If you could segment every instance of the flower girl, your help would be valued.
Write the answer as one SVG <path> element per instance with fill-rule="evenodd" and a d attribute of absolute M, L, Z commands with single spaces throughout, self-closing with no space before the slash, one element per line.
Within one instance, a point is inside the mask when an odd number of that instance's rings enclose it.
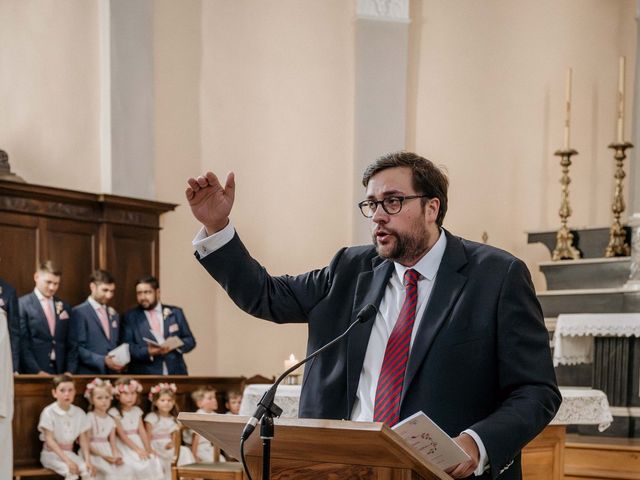
<path fill-rule="evenodd" d="M 142 391 L 142 385 L 134 379 L 122 377 L 115 382 L 114 392 L 116 399 L 115 406 L 110 409 L 109 413 L 116 421 L 116 428 L 118 436 L 117 446 L 122 453 L 124 464 L 131 468 L 135 473 L 135 478 L 139 480 L 157 480 L 162 474 L 162 465 L 159 459 L 152 453 L 147 434 L 142 421 L 143 411 L 138 405 L 139 395 Z"/>
<path fill-rule="evenodd" d="M 128 465 L 124 465 L 122 456 L 116 445 L 116 422 L 107 412 L 111 406 L 112 396 L 112 386 L 109 380 L 104 381 L 100 378 L 96 378 L 87 384 L 84 395 L 89 403 L 89 412 L 87 416 L 91 425 L 90 436 L 90 443 L 91 463 L 96 467 L 96 479 L 101 480 L 134 480 L 133 471 Z"/>
<path fill-rule="evenodd" d="M 178 413 L 175 400 L 175 395 L 178 387 L 173 383 L 161 383 L 152 387 L 149 394 L 149 398 L 152 404 L 152 412 L 146 415 L 144 420 L 151 440 L 151 445 L 154 450 L 162 460 L 164 472 L 164 479 L 171 480 L 171 462 L 175 452 L 174 447 L 173 434 L 180 431 L 179 425 L 176 419 Z M 187 448 L 181 445 L 179 453 L 178 465 L 183 465 L 195 462 L 191 451 Z"/>

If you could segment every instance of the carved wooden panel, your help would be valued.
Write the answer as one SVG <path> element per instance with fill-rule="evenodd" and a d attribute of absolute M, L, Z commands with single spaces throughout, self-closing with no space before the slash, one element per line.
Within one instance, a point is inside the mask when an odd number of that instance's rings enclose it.
<path fill-rule="evenodd" d="M 33 274 L 39 262 L 50 259 L 61 265 L 63 273 L 59 296 L 73 305 L 84 301 L 89 292 L 88 277 L 95 268 L 107 269 L 115 276 L 117 284 L 113 307 L 121 312 L 135 304 L 135 291 L 133 283 L 142 275 L 151 274 L 159 277 L 159 216 L 175 208 L 173 204 L 110 195 L 96 194 L 0 180 L 0 276 L 15 287 L 20 295 L 33 290 Z"/>
<path fill-rule="evenodd" d="M 108 225 L 107 230 L 107 257 L 106 268 L 115 276 L 117 284 L 113 303 L 115 308 L 121 313 L 136 305 L 135 282 L 141 277 L 149 274 L 159 276 L 157 267 L 159 255 L 158 248 L 159 235 L 157 230 L 118 225 Z"/>
<path fill-rule="evenodd" d="M 25 294 L 34 289 L 33 274 L 38 261 L 39 251 L 38 237 L 39 233 L 39 222 L 37 218 L 25 217 L 0 211 L 0 276 L 16 288 L 18 295 Z"/>
<path fill-rule="evenodd" d="M 77 222 L 67 220 L 49 219 L 47 223 L 47 233 L 43 248 L 42 258 L 51 260 L 59 265 L 64 266 L 62 279 L 58 296 L 73 305 L 77 305 L 85 300 L 89 293 L 89 284 L 88 279 L 91 273 L 98 265 L 98 235 L 99 229 L 97 224 Z"/>

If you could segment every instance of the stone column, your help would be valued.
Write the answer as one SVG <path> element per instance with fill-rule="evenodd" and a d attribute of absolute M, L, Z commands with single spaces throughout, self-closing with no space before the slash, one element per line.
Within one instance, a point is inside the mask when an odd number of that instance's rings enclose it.
<path fill-rule="evenodd" d="M 354 205 L 364 198 L 361 181 L 363 169 L 378 157 L 389 152 L 405 149 L 406 140 L 406 106 L 409 12 L 409 0 L 358 0 L 357 5 L 355 60 L 355 109 L 354 113 L 355 131 L 354 191 L 353 206 L 354 223 L 353 235 L 355 243 L 370 243 L 371 239 L 367 222 Z"/>
<path fill-rule="evenodd" d="M 155 136 L 154 79 L 153 56 L 154 51 L 153 36 L 153 0 L 100 0 L 101 130 L 101 188 L 102 192 L 155 200 Z"/>

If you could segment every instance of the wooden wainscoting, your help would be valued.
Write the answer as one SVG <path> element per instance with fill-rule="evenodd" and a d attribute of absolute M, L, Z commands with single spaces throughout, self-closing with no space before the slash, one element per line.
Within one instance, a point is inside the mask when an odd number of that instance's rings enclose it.
<path fill-rule="evenodd" d="M 563 446 L 565 441 L 566 431 L 566 427 L 562 425 L 552 425 L 546 427 L 538 436 L 525 447 L 522 454 L 522 462 L 523 478 L 526 480 L 562 480 L 563 476 L 564 452 Z"/>
<path fill-rule="evenodd" d="M 569 434 L 566 439 L 565 446 L 565 480 L 640 480 L 640 438 L 618 438 L 592 437 Z"/>

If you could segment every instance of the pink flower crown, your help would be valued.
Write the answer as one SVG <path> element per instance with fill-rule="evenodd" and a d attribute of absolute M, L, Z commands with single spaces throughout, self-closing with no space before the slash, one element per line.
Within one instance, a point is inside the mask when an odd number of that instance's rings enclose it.
<path fill-rule="evenodd" d="M 142 385 L 134 379 L 131 379 L 128 384 L 118 384 L 115 388 L 115 394 L 117 398 L 121 393 L 141 393 L 143 389 Z"/>
<path fill-rule="evenodd" d="M 86 386 L 84 394 L 85 398 L 90 401 L 92 393 L 95 388 L 103 388 L 110 394 L 108 395 L 113 395 L 113 386 L 109 380 L 103 380 L 99 378 L 96 378 L 89 382 Z"/>
<path fill-rule="evenodd" d="M 150 401 L 153 401 L 153 396 L 163 391 L 170 391 L 175 394 L 177 391 L 177 387 L 175 383 L 159 383 L 151 388 L 148 397 Z"/>

